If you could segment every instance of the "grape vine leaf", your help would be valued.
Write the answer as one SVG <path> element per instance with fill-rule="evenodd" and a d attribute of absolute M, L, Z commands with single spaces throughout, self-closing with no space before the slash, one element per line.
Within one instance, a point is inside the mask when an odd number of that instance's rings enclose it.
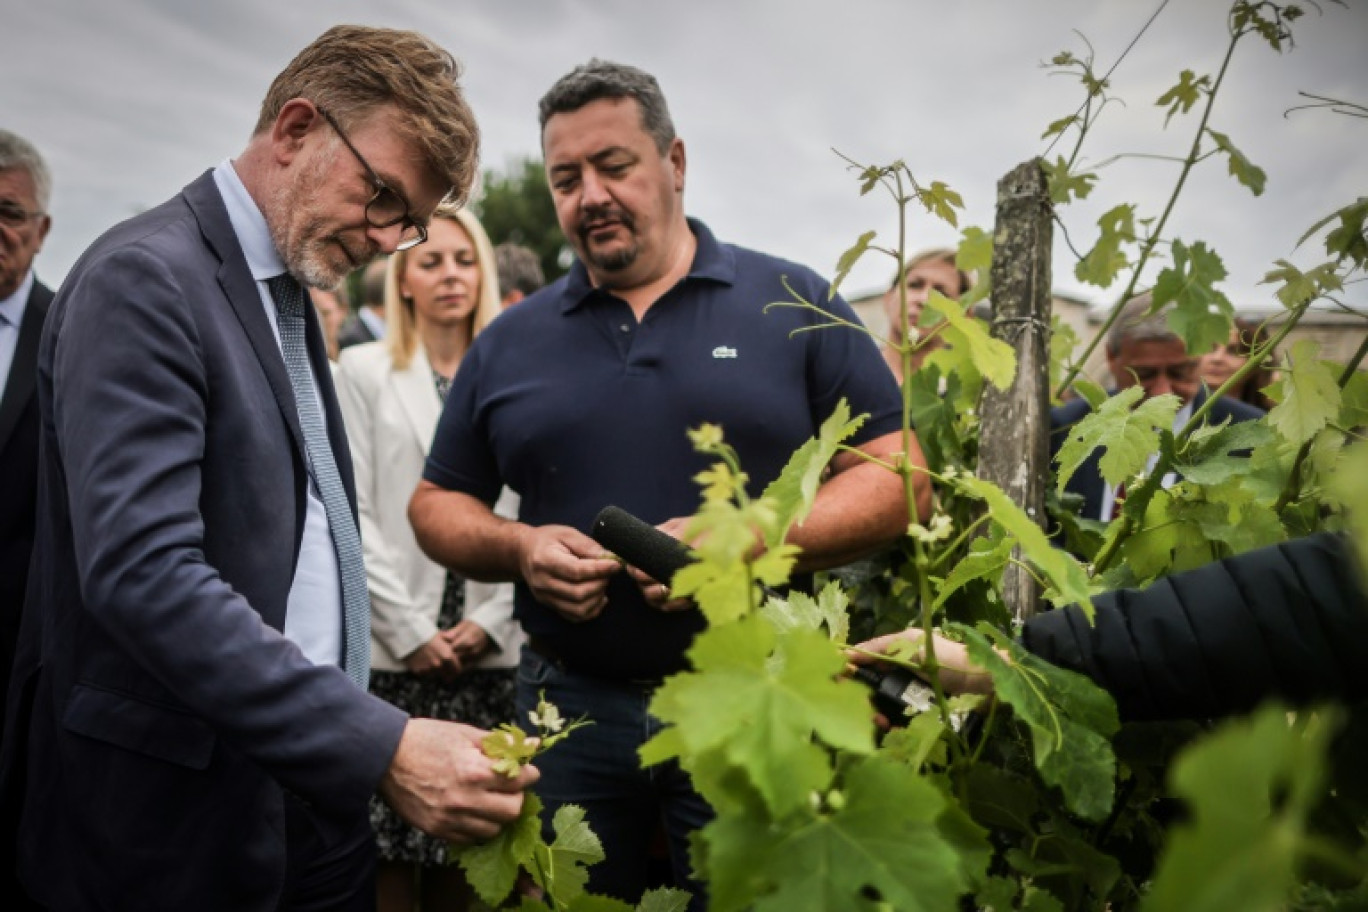
<path fill-rule="evenodd" d="M 530 867 L 536 847 L 542 844 L 540 814 L 542 803 L 535 793 L 527 792 L 519 817 L 488 842 L 451 849 L 452 853 L 465 873 L 468 881 L 483 901 L 493 907 L 498 907 L 512 891 L 515 885 L 520 867 Z"/>
<path fill-rule="evenodd" d="M 636 912 L 683 912 L 687 909 L 690 897 L 689 893 L 683 890 L 667 888 L 658 888 L 646 892 L 636 908 Z"/>
<path fill-rule="evenodd" d="M 813 741 L 814 735 L 830 746 L 863 755 L 874 751 L 868 690 L 854 681 L 836 677 L 846 663 L 840 650 L 822 634 L 799 628 L 780 635 L 764 617 L 752 616 L 699 633 L 688 654 L 695 670 L 670 677 L 656 692 L 651 704 L 651 713 L 672 726 L 643 745 L 639 752 L 644 764 L 658 763 L 678 755 L 719 751 L 729 764 L 745 772 L 773 815 L 789 813 L 830 780 L 831 768 L 827 752 Z"/>
<path fill-rule="evenodd" d="M 833 909 L 874 911 L 882 907 L 915 912 L 954 909 L 957 897 L 969 887 L 962 858 L 937 825 L 947 801 L 935 786 L 899 764 L 873 757 L 853 760 L 843 782 L 841 807 L 827 814 L 810 810 L 774 821 L 760 815 L 735 815 L 717 819 L 705 828 L 702 837 L 709 850 L 712 912 L 738 912 L 744 908 L 764 912 L 826 912 Z"/>
<path fill-rule="evenodd" d="M 957 248 L 955 262 L 957 267 L 967 272 L 977 272 L 979 276 L 978 284 L 982 283 L 987 276 L 991 267 L 993 248 L 993 238 L 991 233 L 976 225 L 970 225 L 962 229 L 960 241 Z"/>
<path fill-rule="evenodd" d="M 955 566 L 938 587 L 932 610 L 938 610 L 956 592 L 972 580 L 998 576 L 1007 564 L 1014 544 L 1012 540 L 1002 535 L 996 526 L 993 535 L 979 538 L 972 543 L 968 552 Z"/>
<path fill-rule="evenodd" d="M 1165 121 L 1166 127 L 1175 113 L 1185 113 L 1191 110 L 1203 93 L 1210 91 L 1210 75 L 1205 75 L 1196 79 L 1193 70 L 1184 69 L 1180 74 L 1178 83 L 1171 87 L 1156 101 L 1156 105 L 1161 107 L 1168 106 Z"/>
<path fill-rule="evenodd" d="M 1336 728 L 1333 712 L 1309 723 L 1310 714 L 1303 713 L 1289 726 L 1286 708 L 1269 704 L 1250 717 L 1229 722 L 1179 757 L 1171 775 L 1172 788 L 1190 807 L 1190 820 L 1173 828 L 1143 910 L 1165 910 L 1179 908 L 1201 912 L 1224 910 L 1277 910 L 1286 908 L 1287 894 L 1295 881 L 1298 852 L 1305 840 L 1306 824 L 1324 781 L 1328 743 Z"/>
<path fill-rule="evenodd" d="M 1057 594 L 1057 604 L 1077 604 L 1092 618 L 1092 607 L 1088 595 L 1088 581 L 1082 567 L 1072 555 L 1053 546 L 1035 519 L 1031 518 L 996 485 L 991 482 L 964 475 L 956 476 L 955 483 L 960 492 L 986 502 L 989 513 L 1020 545 L 1025 557 L 1043 573 Z"/>
<path fill-rule="evenodd" d="M 1159 449 L 1159 432 L 1170 429 L 1181 402 L 1175 395 L 1168 394 L 1152 397 L 1136 406 L 1145 391 L 1137 385 L 1112 395 L 1100 408 L 1085 416 L 1068 431 L 1068 437 L 1057 453 L 1057 490 L 1063 492 L 1070 478 L 1098 447 L 1106 449 L 1099 462 L 1100 472 L 1108 484 L 1117 485 L 1130 479 L 1144 469 L 1150 456 Z"/>
<path fill-rule="evenodd" d="M 1340 427 L 1351 428 L 1368 425 L 1368 371 L 1356 370 L 1341 389 L 1341 405 L 1337 423 Z"/>
<path fill-rule="evenodd" d="M 560 807 L 552 818 L 552 828 L 556 835 L 550 846 L 539 840 L 534 846 L 535 862 L 528 870 L 537 884 L 560 903 L 566 903 L 583 894 L 588 880 L 588 866 L 602 861 L 605 856 L 601 843 L 584 820 L 585 812 L 581 806 L 567 804 Z"/>
<path fill-rule="evenodd" d="M 1341 393 L 1333 366 L 1316 358 L 1320 347 L 1314 341 L 1305 339 L 1294 343 L 1282 377 L 1273 384 L 1277 391 L 1273 396 L 1279 403 L 1268 413 L 1267 420 L 1285 438 L 1291 442 L 1301 444 L 1310 439 L 1338 415 L 1341 401 Z"/>
<path fill-rule="evenodd" d="M 831 283 L 828 290 L 828 300 L 834 299 L 838 292 L 839 287 L 849 273 L 866 251 L 877 234 L 873 229 L 860 235 L 855 244 L 844 252 L 840 257 L 837 264 L 836 274 Z"/>
<path fill-rule="evenodd" d="M 1364 227 L 1368 220 L 1368 197 L 1362 197 L 1318 221 L 1298 240 L 1298 246 L 1336 219 L 1341 223 L 1327 234 L 1324 245 L 1327 253 L 1338 261 L 1347 258 L 1362 266 L 1368 263 L 1368 230 Z"/>
<path fill-rule="evenodd" d="M 1272 440 L 1274 435 L 1272 428 L 1263 420 L 1202 426 L 1189 435 L 1185 448 L 1179 455 L 1174 467 L 1185 479 L 1199 485 L 1213 485 L 1232 477 L 1248 474 L 1254 467 L 1252 460 L 1245 455 L 1231 455 L 1249 451 Z"/>
<path fill-rule="evenodd" d="M 1361 567 L 1368 567 L 1368 472 L 1364 472 L 1364 466 L 1368 466 L 1368 441 L 1360 440 L 1344 448 L 1340 454 L 1337 471 L 1331 473 L 1328 485 L 1330 494 L 1347 512 L 1351 540 L 1357 548 Z"/>
<path fill-rule="evenodd" d="M 916 187 L 915 195 L 926 211 L 953 226 L 958 227 L 956 209 L 963 209 L 963 200 L 959 194 L 941 181 L 933 181 L 928 187 Z"/>
<path fill-rule="evenodd" d="M 766 488 L 761 497 L 772 503 L 776 511 L 776 519 L 766 536 L 768 546 L 774 547 L 784 540 L 793 524 L 803 522 L 815 501 L 826 468 L 843 443 L 859 430 L 868 416 L 851 417 L 849 403 L 843 398 L 838 402 L 831 415 L 820 425 L 817 435 L 804 443 L 789 459 L 780 473 Z"/>
<path fill-rule="evenodd" d="M 1016 372 L 1015 350 L 1003 340 L 993 338 L 985 324 L 965 315 L 962 304 L 947 298 L 937 290 L 932 290 L 924 307 L 940 314 L 948 324 L 942 331 L 944 339 L 953 350 L 967 350 L 975 367 L 987 380 L 1000 389 L 1007 389 L 1011 384 Z"/>
<path fill-rule="evenodd" d="M 1161 271 L 1152 290 L 1154 305 L 1159 308 L 1170 302 L 1174 303 L 1167 316 L 1168 325 L 1183 338 L 1189 352 L 1205 352 L 1228 340 L 1235 310 L 1224 293 L 1213 286 L 1228 274 L 1219 256 L 1200 241 L 1189 247 L 1176 238 L 1171 245 L 1172 265 Z"/>
<path fill-rule="evenodd" d="M 1135 241 L 1134 206 L 1130 204 L 1121 204 L 1109 210 L 1099 217 L 1098 223 L 1101 233 L 1095 245 L 1075 266 L 1075 275 L 1080 281 L 1100 287 L 1107 287 L 1114 282 L 1121 269 L 1125 268 L 1129 261 L 1121 249 L 1122 244 Z"/>
<path fill-rule="evenodd" d="M 993 675 L 994 691 L 1031 730 L 1034 761 L 1043 781 L 1060 789 L 1067 807 L 1082 818 L 1095 821 L 1103 819 L 1113 805 L 1116 762 L 1108 739 L 1120 728 L 1115 703 L 1109 695 L 1084 676 L 1050 664 L 1030 654 L 992 625 L 980 624 L 977 629 L 955 624 L 947 628 L 963 639 L 970 659 Z"/>
<path fill-rule="evenodd" d="M 1090 172 L 1070 173 L 1064 157 L 1059 155 L 1054 163 L 1042 160 L 1042 166 L 1046 173 L 1051 201 L 1056 205 L 1065 205 L 1072 199 L 1083 199 L 1088 196 L 1097 180 L 1097 175 Z"/>
<path fill-rule="evenodd" d="M 781 633 L 797 628 L 819 631 L 825 625 L 827 638 L 839 644 L 847 643 L 849 631 L 848 597 L 844 589 L 834 581 L 829 581 L 820 591 L 816 598 L 798 590 L 790 590 L 784 598 L 769 598 L 759 612 Z"/>
<path fill-rule="evenodd" d="M 1266 174 L 1262 169 L 1250 162 L 1248 158 L 1233 145 L 1228 136 L 1208 127 L 1205 131 L 1215 142 L 1220 150 L 1227 154 L 1229 172 L 1241 184 L 1249 188 L 1256 197 L 1262 194 L 1266 184 Z"/>

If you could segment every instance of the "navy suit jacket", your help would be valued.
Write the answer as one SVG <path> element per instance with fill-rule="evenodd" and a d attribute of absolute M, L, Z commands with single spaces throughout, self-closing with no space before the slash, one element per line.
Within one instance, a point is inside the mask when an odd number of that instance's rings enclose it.
<path fill-rule="evenodd" d="M 3 732 L 3 708 L 18 634 L 34 534 L 38 463 L 39 422 L 36 389 L 38 348 L 43 325 L 53 294 L 47 287 L 35 281 L 26 304 L 13 361 L 0 398 L 0 732 Z"/>
<path fill-rule="evenodd" d="M 42 449 L 36 545 L 11 705 L 20 700 L 27 725 L 5 744 L 4 793 L 13 801 L 21 784 L 20 877 L 38 901 L 55 908 L 262 910 L 277 908 L 285 875 L 284 789 L 312 805 L 326 833 L 364 819 L 368 802 L 395 751 L 407 717 L 353 685 L 337 666 L 314 666 L 281 632 L 302 537 L 307 482 L 301 433 L 286 368 L 212 175 L 207 172 L 174 199 L 109 231 L 75 265 L 52 305 L 38 358 Z M 316 317 L 309 316 L 307 340 L 339 469 L 355 510 L 350 459 Z"/>
<path fill-rule="evenodd" d="M 1100 469 L 1100 460 L 1104 449 L 1099 447 L 1079 466 L 1064 489 L 1084 497 L 1083 518 L 1098 520 L 1106 488 Z M 1051 410 L 1051 430 L 1050 443 L 1052 464 L 1068 435 L 1069 429 L 1089 413 L 1091 408 L 1086 400 L 1078 398 Z M 1226 421 L 1239 422 L 1257 419 L 1265 414 L 1260 408 L 1225 397 L 1219 397 L 1207 414 L 1207 423 L 1215 425 Z M 1193 399 L 1194 410 L 1201 408 L 1208 398 L 1209 392 L 1204 386 Z"/>

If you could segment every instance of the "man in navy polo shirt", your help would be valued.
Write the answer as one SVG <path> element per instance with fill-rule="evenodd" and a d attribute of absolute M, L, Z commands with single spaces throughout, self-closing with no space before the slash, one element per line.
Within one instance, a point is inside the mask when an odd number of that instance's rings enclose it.
<path fill-rule="evenodd" d="M 685 153 L 655 78 L 632 67 L 592 60 L 561 79 L 540 102 L 540 118 L 548 178 L 561 227 L 579 256 L 570 273 L 502 315 L 474 342 L 456 377 L 410 514 L 422 545 L 433 558 L 474 578 L 517 581 L 517 614 L 533 640 L 519 668 L 519 718 L 535 705 L 540 690 L 569 717 L 587 716 L 595 722 L 538 761 L 548 817 L 563 803 L 580 804 L 608 856 L 591 870 L 591 889 L 635 902 L 646 885 L 650 837 L 664 820 L 676 885 L 695 889 L 695 908 L 705 901 L 689 874 L 686 835 L 709 820 L 710 811 L 677 766 L 641 770 L 636 750 L 659 726 L 646 712 L 655 683 L 686 666 L 684 652 L 705 621 L 689 601 L 671 600 L 662 581 L 636 582 L 585 533 L 599 509 L 612 503 L 675 534 L 701 501 L 694 477 L 709 461 L 693 451 L 685 431 L 706 422 L 720 424 L 758 493 L 844 397 L 868 419 L 853 444 L 889 462 L 901 451 L 899 392 L 874 343 L 864 334 L 841 329 L 796 333 L 821 321 L 796 307 L 764 311 L 765 304 L 792 299 L 782 280 L 810 302 L 827 302 L 827 283 L 802 266 L 718 242 L 705 225 L 684 215 Z M 808 571 L 848 562 L 898 537 L 908 520 L 899 478 L 853 453 L 839 455 L 808 519 L 789 538 L 804 550 L 798 569 Z M 499 518 L 490 507 L 505 484 L 522 496 L 518 521 Z M 824 305 L 853 322 L 851 309 L 838 298 Z M 918 511 L 929 509 L 930 491 L 920 479 Z M 924 464 L 915 443 L 910 458 Z"/>

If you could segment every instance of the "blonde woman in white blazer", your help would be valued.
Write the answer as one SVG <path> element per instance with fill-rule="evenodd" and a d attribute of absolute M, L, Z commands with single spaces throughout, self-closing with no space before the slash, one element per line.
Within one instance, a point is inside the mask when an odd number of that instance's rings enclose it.
<path fill-rule="evenodd" d="M 429 225 L 429 241 L 392 256 L 386 279 L 386 339 L 344 349 L 336 370 L 337 390 L 352 449 L 361 530 L 372 604 L 372 691 L 414 715 L 464 722 L 486 729 L 513 718 L 518 656 L 525 636 L 512 616 L 512 584 L 485 584 L 456 578 L 422 554 L 407 518 L 408 501 L 419 480 L 449 383 L 474 336 L 501 311 L 492 247 L 480 223 L 465 210 L 439 209 Z M 371 810 L 381 859 L 377 872 L 378 909 L 463 909 L 469 894 L 458 867 L 445 865 L 445 845 L 404 824 L 387 806 L 375 799 Z"/>

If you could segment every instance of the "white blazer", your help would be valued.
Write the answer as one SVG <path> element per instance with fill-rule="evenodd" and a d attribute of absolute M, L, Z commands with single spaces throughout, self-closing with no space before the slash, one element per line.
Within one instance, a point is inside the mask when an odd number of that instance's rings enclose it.
<path fill-rule="evenodd" d="M 372 606 L 372 668 L 383 671 L 405 671 L 402 659 L 435 636 L 447 571 L 421 553 L 407 515 L 408 502 L 420 479 L 441 410 L 430 367 L 420 344 L 407 370 L 395 370 L 386 342 L 379 341 L 352 346 L 342 351 L 335 374 L 337 392 L 351 448 L 357 492 L 359 519 Z M 513 584 L 490 584 L 466 580 L 464 616 L 482 627 L 493 644 L 476 665 L 482 668 L 516 667 L 525 636 L 513 616 Z M 512 515 L 516 517 L 516 496 L 506 490 L 498 505 L 502 514 L 513 497 Z"/>

